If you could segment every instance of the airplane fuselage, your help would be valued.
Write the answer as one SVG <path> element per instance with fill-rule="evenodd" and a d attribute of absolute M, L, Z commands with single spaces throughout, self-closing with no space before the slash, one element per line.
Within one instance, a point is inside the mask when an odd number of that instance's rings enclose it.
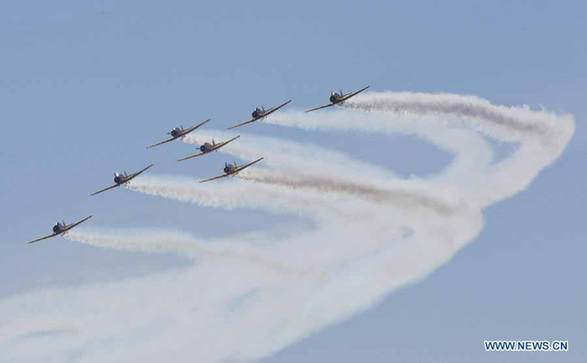
<path fill-rule="evenodd" d="M 67 229 L 67 225 L 63 224 L 59 222 L 55 225 L 54 225 L 52 229 L 53 233 L 58 234 L 65 232 Z"/>
<path fill-rule="evenodd" d="M 130 177 L 126 175 L 117 173 L 114 177 L 114 183 L 119 184 L 123 184 L 129 181 L 130 179 Z"/>
<path fill-rule="evenodd" d="M 251 114 L 254 119 L 257 119 L 265 116 L 266 112 L 263 109 L 257 108 Z"/>
<path fill-rule="evenodd" d="M 344 96 L 341 94 L 336 93 L 338 92 L 332 92 L 329 98 L 329 101 L 334 104 L 341 102 Z"/>
<path fill-rule="evenodd" d="M 171 130 L 169 134 L 173 137 L 179 137 L 183 135 L 183 130 L 179 128 L 176 127 Z"/>
<path fill-rule="evenodd" d="M 206 153 L 212 151 L 213 151 L 214 145 L 208 142 L 207 142 L 203 144 L 199 148 L 201 152 Z"/>
<path fill-rule="evenodd" d="M 229 164 L 225 166 L 223 170 L 225 174 L 229 174 L 228 175 L 232 174 L 236 172 L 237 166 L 234 164 Z"/>

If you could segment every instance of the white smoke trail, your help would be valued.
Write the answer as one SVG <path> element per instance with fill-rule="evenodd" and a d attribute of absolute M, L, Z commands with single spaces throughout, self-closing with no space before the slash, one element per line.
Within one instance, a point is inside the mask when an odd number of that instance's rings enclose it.
<path fill-rule="evenodd" d="M 396 207 L 407 209 L 414 208 L 418 209 L 427 208 L 431 209 L 438 213 L 448 214 L 458 207 L 454 202 L 456 197 L 451 190 L 446 190 L 444 194 L 437 190 L 435 195 L 427 195 L 430 188 L 426 183 L 411 181 L 398 181 L 386 183 L 384 187 L 370 183 L 359 183 L 353 180 L 345 180 L 339 176 L 314 176 L 303 173 L 298 174 L 289 170 L 285 172 L 273 170 L 255 170 L 250 172 L 245 176 L 239 178 L 269 185 L 281 186 L 295 190 L 312 190 L 318 192 L 323 196 L 330 194 L 353 196 L 376 204 L 390 204 Z M 451 199 L 445 198 L 450 195 Z"/>
<path fill-rule="evenodd" d="M 225 146 L 218 151 L 230 154 L 244 160 L 252 160 L 262 155 L 266 156 L 262 164 L 274 167 L 287 166 L 289 170 L 301 171 L 310 174 L 317 169 L 320 175 L 328 172 L 339 175 L 349 174 L 355 178 L 368 177 L 386 180 L 395 176 L 392 172 L 357 160 L 343 153 L 306 143 L 301 144 L 293 141 L 277 138 L 257 136 L 240 132 L 241 137 L 236 141 Z M 200 144 L 213 140 L 227 140 L 235 135 L 232 133 L 206 130 L 195 134 L 191 134 L 184 138 L 183 142 L 191 144 Z"/>
<path fill-rule="evenodd" d="M 240 208 L 261 209 L 269 212 L 307 216 L 322 220 L 330 219 L 334 216 L 341 218 L 353 215 L 351 210 L 331 208 L 332 199 L 327 199 L 316 194 L 303 194 L 290 192 L 267 185 L 255 185 L 239 183 L 238 180 L 225 180 L 212 183 L 198 183 L 197 180 L 175 176 L 166 176 L 151 175 L 135 179 L 126 187 L 131 190 L 157 196 L 195 204 L 206 207 L 221 208 L 230 210 Z M 244 177 L 251 171 L 245 170 L 238 175 Z"/>
<path fill-rule="evenodd" d="M 67 233 L 63 238 L 98 247 L 122 250 L 162 253 L 172 253 L 198 260 L 203 259 L 218 259 L 216 258 L 243 260 L 263 266 L 273 273 L 281 274 L 302 275 L 309 273 L 291 267 L 286 263 L 272 260 L 267 254 L 262 254 L 262 250 L 251 248 L 245 243 L 236 243 L 227 241 L 240 241 L 243 236 L 235 236 L 214 240 L 204 240 L 195 238 L 188 234 L 175 231 L 156 229 L 129 229 L 125 230 L 98 228 L 78 228 Z M 257 234 L 255 238 L 275 238 L 275 236 Z"/>
<path fill-rule="evenodd" d="M 574 121 L 572 115 L 557 115 L 543 111 L 533 111 L 526 107 L 513 107 L 495 106 L 477 97 L 457 95 L 383 92 L 360 95 L 344 105 L 349 108 L 366 112 L 352 112 L 341 110 L 323 115 L 312 113 L 281 113 L 267 121 L 279 125 L 299 127 L 306 129 L 343 130 L 353 129 L 369 132 L 399 132 L 418 135 L 451 152 L 456 152 L 460 164 L 450 169 L 439 179 L 447 185 L 458 185 L 460 191 L 467 200 L 486 206 L 511 196 L 527 187 L 540 171 L 559 157 L 574 133 Z M 455 137 L 454 133 L 438 132 L 438 128 L 451 131 L 456 127 L 468 126 L 501 141 L 517 143 L 518 148 L 513 156 L 493 165 L 489 165 L 489 153 L 485 151 L 487 145 L 478 139 L 470 139 L 473 143 L 458 138 L 468 139 L 466 134 Z M 465 155 L 470 152 L 479 158 L 477 168 L 473 159 L 459 159 L 459 155 Z M 473 174 L 462 166 L 472 167 Z"/>
<path fill-rule="evenodd" d="M 482 228 L 482 209 L 525 188 L 540 171 L 558 157 L 572 136 L 574 124 L 571 116 L 561 116 L 521 108 L 501 107 L 472 96 L 382 93 L 361 95 L 346 104 L 350 109 L 321 113 L 278 113 L 266 122 L 309 129 L 355 129 L 367 132 L 399 132 L 419 136 L 456 155 L 452 164 L 442 173 L 426 180 L 401 180 L 386 171 L 316 147 L 276 139 L 243 137 L 223 150 L 248 160 L 257 156 L 261 147 L 267 154 L 265 167 L 251 169 L 239 180 L 202 186 L 186 178 L 151 176 L 136 179 L 129 189 L 208 207 L 262 209 L 272 213 L 299 213 L 312 219 L 316 227 L 280 238 L 273 232 L 242 239 L 230 235 L 223 240 L 203 241 L 175 232 L 72 231 L 69 238 L 105 247 L 172 252 L 194 258 L 194 266 L 148 277 L 95 286 L 35 292 L 0 301 L 0 350 L 9 361 L 61 361 L 74 359 L 81 362 L 172 361 L 247 361 L 259 358 L 376 303 L 395 288 L 422 279 L 472 240 Z M 519 144 L 511 156 L 492 165 L 492 153 L 487 141 L 473 130 L 498 140 Z M 197 133 L 185 142 L 202 142 Z M 228 136 L 219 132 L 218 140 Z"/>

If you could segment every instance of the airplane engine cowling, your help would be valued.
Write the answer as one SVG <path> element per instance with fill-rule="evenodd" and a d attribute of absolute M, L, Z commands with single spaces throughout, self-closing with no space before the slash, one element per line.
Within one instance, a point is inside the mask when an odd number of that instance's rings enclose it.
<path fill-rule="evenodd" d="M 205 145 L 201 145 L 199 148 L 199 149 L 201 152 L 205 152 L 206 150 L 206 149 Z"/>
<path fill-rule="evenodd" d="M 60 227 L 58 225 L 54 225 L 52 229 L 54 233 L 59 233 L 60 231 Z"/>

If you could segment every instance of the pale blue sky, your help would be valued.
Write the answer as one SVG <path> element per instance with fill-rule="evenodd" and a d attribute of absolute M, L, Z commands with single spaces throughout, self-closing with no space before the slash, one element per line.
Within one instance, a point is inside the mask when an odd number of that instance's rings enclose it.
<path fill-rule="evenodd" d="M 584 131 L 587 51 L 584 1 L 536 1 L 286 2 L 160 2 L 150 1 L 36 2 L 25 1 L 0 3 L 0 118 L 4 130 L 0 138 L 0 229 L 0 297 L 39 287 L 100 281 L 165 269 L 185 262 L 173 256 L 147 255 L 98 249 L 58 239 L 31 248 L 20 243 L 48 231 L 57 218 L 73 219 L 93 213 L 95 226 L 177 228 L 207 236 L 254 229 L 286 218 L 252 211 L 242 213 L 199 209 L 189 205 L 120 190 L 92 199 L 86 195 L 110 182 L 113 170 L 134 170 L 154 161 L 156 172 L 206 176 L 225 160 L 219 155 L 183 166 L 170 162 L 190 149 L 185 144 L 168 145 L 163 149 L 148 153 L 143 146 L 160 138 L 171 127 L 213 117 L 214 126 L 227 126 L 247 115 L 256 104 L 270 105 L 292 97 L 294 108 L 317 104 L 331 88 L 354 88 L 370 83 L 374 89 L 475 94 L 498 104 L 542 106 L 575 114 L 578 129 L 566 152 L 525 191 L 485 211 L 486 225 L 479 238 L 424 281 L 392 293 L 381 305 L 293 345 L 263 362 L 497 361 L 579 361 L 587 359 L 587 291 L 584 286 L 586 245 L 582 225 L 585 217 L 587 174 L 584 166 L 587 135 Z M 423 175 L 440 169 L 450 159 L 432 146 L 408 137 L 310 133 L 267 125 L 255 128 L 255 133 L 284 136 L 311 142 L 324 141 L 327 146 L 349 152 L 405 175 Z M 482 351 L 483 338 L 569 339 L 572 352 L 565 354 L 492 354 Z M 369 148 L 354 148 L 354 144 L 368 141 Z"/>

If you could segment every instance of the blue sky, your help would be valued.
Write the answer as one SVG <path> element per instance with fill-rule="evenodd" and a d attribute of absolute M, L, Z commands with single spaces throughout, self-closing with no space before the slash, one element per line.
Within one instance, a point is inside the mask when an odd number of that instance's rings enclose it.
<path fill-rule="evenodd" d="M 147 151 L 144 146 L 159 139 L 172 127 L 212 117 L 215 126 L 225 127 L 248 115 L 257 104 L 271 105 L 290 98 L 294 107 L 314 106 L 333 88 L 352 89 L 369 83 L 376 90 L 443 92 L 478 95 L 497 104 L 543 106 L 550 110 L 573 113 L 578 128 L 565 153 L 523 192 L 484 211 L 486 225 L 478 239 L 423 281 L 396 291 L 376 307 L 290 346 L 264 362 L 383 361 L 552 361 L 551 354 L 495 355 L 483 352 L 481 342 L 488 338 L 569 339 L 572 352 L 556 356 L 557 362 L 585 359 L 587 293 L 583 286 L 585 246 L 581 228 L 586 205 L 584 156 L 587 150 L 583 128 L 587 52 L 583 2 L 526 1 L 378 2 L 203 2 L 103 1 L 99 2 L 13 2 L 0 4 L 0 92 L 3 133 L 0 137 L 1 199 L 0 297 L 37 288 L 106 281 L 160 271 L 186 263 L 174 256 L 125 253 L 95 248 L 58 239 L 30 248 L 21 242 L 45 233 L 56 219 L 72 220 L 90 213 L 96 216 L 92 223 L 101 226 L 174 228 L 211 237 L 287 222 L 287 218 L 253 211 L 235 212 L 201 208 L 121 190 L 92 199 L 86 195 L 110 183 L 112 172 L 122 169 L 134 170 L 154 161 L 157 173 L 171 173 L 201 177 L 211 175 L 224 161 L 222 154 L 181 166 L 171 161 L 191 150 L 181 143 Z M 329 134 L 261 125 L 253 132 L 324 144 L 406 175 L 426 175 L 442 168 L 450 158 L 432 146 L 409 137 L 357 135 L 349 132 Z"/>

